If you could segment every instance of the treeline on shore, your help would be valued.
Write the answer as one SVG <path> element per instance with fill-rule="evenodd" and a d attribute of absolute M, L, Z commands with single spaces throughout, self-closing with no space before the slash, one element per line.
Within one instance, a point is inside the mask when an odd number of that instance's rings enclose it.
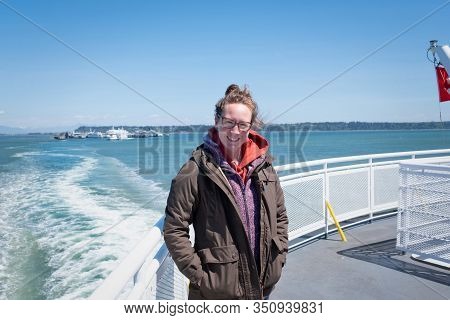
<path fill-rule="evenodd" d="M 401 123 L 392 122 L 309 122 L 290 124 L 266 124 L 260 129 L 266 131 L 282 131 L 287 130 L 294 131 L 298 130 L 327 131 L 341 131 L 346 130 L 350 131 L 359 130 L 419 130 L 442 129 L 450 129 L 450 121 L 444 122 L 399 122 Z M 168 126 L 123 126 L 114 126 L 117 128 L 122 128 L 131 132 L 139 130 L 152 130 L 163 133 L 201 132 L 206 132 L 212 125 L 190 125 Z M 82 126 L 75 130 L 81 132 L 97 131 L 104 132 L 112 128 L 111 126 Z"/>

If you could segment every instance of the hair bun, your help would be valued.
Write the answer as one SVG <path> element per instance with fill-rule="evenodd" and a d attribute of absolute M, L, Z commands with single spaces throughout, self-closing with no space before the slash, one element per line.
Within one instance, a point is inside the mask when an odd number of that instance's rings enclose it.
<path fill-rule="evenodd" d="M 229 95 L 231 93 L 235 91 L 239 92 L 240 91 L 240 87 L 239 86 L 235 84 L 231 84 L 226 90 L 225 95 Z"/>

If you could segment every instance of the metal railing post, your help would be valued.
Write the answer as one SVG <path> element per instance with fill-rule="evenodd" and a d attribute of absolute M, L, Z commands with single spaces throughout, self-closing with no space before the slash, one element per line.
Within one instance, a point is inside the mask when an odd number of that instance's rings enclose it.
<path fill-rule="evenodd" d="M 322 200 L 322 202 L 324 210 L 324 214 L 325 222 L 324 220 L 325 225 L 325 229 L 324 231 L 326 240 L 328 237 L 329 228 L 328 223 L 328 208 L 326 205 L 326 200 L 327 200 L 329 196 L 328 192 L 329 194 L 328 185 L 329 187 L 328 180 L 328 172 L 327 174 L 328 168 L 328 164 L 326 161 L 323 166 L 324 172 L 324 194 L 323 192 L 324 197 Z"/>
<path fill-rule="evenodd" d="M 373 219 L 374 203 L 374 178 L 373 159 L 374 158 L 370 158 L 369 161 L 369 182 L 368 180 L 369 186 L 368 190 L 369 192 L 369 218 L 370 218 L 369 222 L 371 223 Z"/>

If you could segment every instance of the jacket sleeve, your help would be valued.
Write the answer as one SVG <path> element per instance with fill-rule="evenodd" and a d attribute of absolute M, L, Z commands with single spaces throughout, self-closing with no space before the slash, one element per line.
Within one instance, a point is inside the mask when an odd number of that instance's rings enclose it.
<path fill-rule="evenodd" d="M 288 250 L 288 218 L 286 209 L 285 204 L 285 200 L 283 190 L 282 190 L 278 175 L 277 174 L 276 183 L 276 194 L 277 216 L 276 214 L 277 222 L 277 234 L 279 239 L 282 244 L 283 248 L 283 255 L 286 257 Z"/>
<path fill-rule="evenodd" d="M 192 222 L 198 199 L 198 190 L 197 183 L 198 169 L 197 165 L 194 161 L 190 160 L 183 166 L 178 174 L 172 181 L 171 187 L 165 212 L 164 235 L 165 242 L 174 261 L 181 272 L 194 284 L 199 286 L 203 275 L 203 271 L 200 259 L 193 248 L 189 239 L 189 226 Z"/>

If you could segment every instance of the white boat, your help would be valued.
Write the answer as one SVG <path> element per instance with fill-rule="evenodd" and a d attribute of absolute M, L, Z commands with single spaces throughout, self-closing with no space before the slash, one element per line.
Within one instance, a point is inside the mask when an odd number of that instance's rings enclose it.
<path fill-rule="evenodd" d="M 70 133 L 69 133 L 68 137 L 74 139 L 85 139 L 87 137 L 87 133 L 74 131 Z"/>
<path fill-rule="evenodd" d="M 103 138 L 103 133 L 98 131 L 94 131 L 91 130 L 89 133 L 88 131 L 87 138 Z"/>
<path fill-rule="evenodd" d="M 54 139 L 59 140 L 66 140 L 69 136 L 68 132 L 62 132 L 64 133 L 60 133 L 54 136 Z"/>
<path fill-rule="evenodd" d="M 112 129 L 108 130 L 106 133 L 106 138 L 109 140 L 124 140 L 128 139 L 129 133 L 128 131 L 122 128 L 120 129 L 115 129 L 113 126 Z"/>

